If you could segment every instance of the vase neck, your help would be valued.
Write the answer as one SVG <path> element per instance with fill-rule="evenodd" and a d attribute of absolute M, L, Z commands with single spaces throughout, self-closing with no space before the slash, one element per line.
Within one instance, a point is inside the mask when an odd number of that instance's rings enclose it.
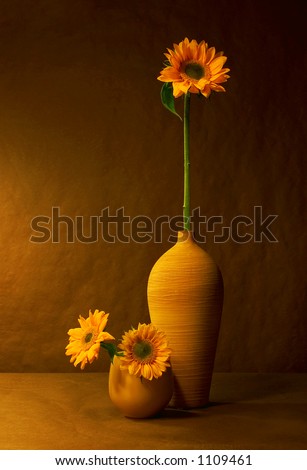
<path fill-rule="evenodd" d="M 188 241 L 193 242 L 194 240 L 193 236 L 193 232 L 191 231 L 185 230 L 181 230 L 183 231 L 179 231 L 177 235 L 177 243 L 180 243 Z"/>

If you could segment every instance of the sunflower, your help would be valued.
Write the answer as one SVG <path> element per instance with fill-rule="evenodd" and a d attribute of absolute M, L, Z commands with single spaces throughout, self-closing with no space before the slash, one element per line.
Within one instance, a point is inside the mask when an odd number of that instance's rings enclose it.
<path fill-rule="evenodd" d="M 80 315 L 78 320 L 81 327 L 68 330 L 69 340 L 69 344 L 65 347 L 67 356 L 71 355 L 70 362 L 74 362 L 74 367 L 81 363 L 80 367 L 83 370 L 87 362 L 91 363 L 98 358 L 100 347 L 100 342 L 103 342 L 107 340 L 114 340 L 115 338 L 108 333 L 103 331 L 107 323 L 109 314 L 96 309 L 93 314 L 89 309 L 89 317 L 86 319 Z"/>
<path fill-rule="evenodd" d="M 214 47 L 209 48 L 207 43 L 203 41 L 199 43 L 195 40 L 190 41 L 186 38 L 178 44 L 173 44 L 174 50 L 168 49 L 168 53 L 164 53 L 168 60 L 168 64 L 160 73 L 158 80 L 165 82 L 171 82 L 173 86 L 173 96 L 176 98 L 187 92 L 201 94 L 207 98 L 210 94 L 212 90 L 218 92 L 224 92 L 225 90 L 221 83 L 226 82 L 229 77 L 227 73 L 230 69 L 223 67 L 227 59 L 222 52 L 217 53 Z"/>
<path fill-rule="evenodd" d="M 139 324 L 137 329 L 132 329 L 125 333 L 122 338 L 122 341 L 118 347 L 124 351 L 124 356 L 120 357 L 121 363 L 121 369 L 127 369 L 130 374 L 150 380 L 160 377 L 162 374 L 170 365 L 169 361 L 171 352 L 165 334 L 157 329 L 151 324 Z"/>

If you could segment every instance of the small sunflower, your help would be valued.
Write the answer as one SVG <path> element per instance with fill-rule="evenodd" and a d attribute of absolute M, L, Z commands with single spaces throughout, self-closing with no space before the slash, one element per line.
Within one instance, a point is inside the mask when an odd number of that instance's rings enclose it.
<path fill-rule="evenodd" d="M 151 324 L 139 324 L 137 329 L 132 329 L 125 333 L 122 338 L 122 341 L 118 347 L 124 351 L 124 356 L 120 357 L 121 361 L 121 369 L 127 369 L 130 374 L 150 380 L 160 377 L 166 368 L 170 366 L 169 360 L 170 358 L 171 350 L 168 346 L 166 335 L 157 329 Z"/>
<path fill-rule="evenodd" d="M 89 317 L 86 319 L 80 315 L 78 320 L 81 327 L 68 330 L 69 339 L 69 343 L 66 347 L 66 355 L 71 357 L 70 362 L 74 362 L 74 367 L 81 363 L 80 367 L 83 370 L 87 362 L 91 363 L 98 358 L 100 347 L 100 342 L 103 342 L 107 340 L 114 340 L 115 338 L 104 330 L 107 323 L 109 314 L 96 309 L 93 314 L 89 309 Z"/>
<path fill-rule="evenodd" d="M 204 40 L 199 43 L 195 40 L 190 41 L 186 38 L 178 44 L 173 44 L 174 50 L 168 49 L 168 53 L 164 53 L 168 60 L 168 64 L 160 73 L 158 80 L 165 82 L 171 82 L 173 86 L 173 96 L 176 98 L 187 93 L 200 93 L 207 98 L 211 94 L 211 90 L 224 93 L 225 89 L 220 83 L 226 82 L 229 77 L 227 74 L 231 69 L 223 67 L 227 59 L 222 52 L 217 53 L 214 47 L 209 48 L 207 43 Z"/>

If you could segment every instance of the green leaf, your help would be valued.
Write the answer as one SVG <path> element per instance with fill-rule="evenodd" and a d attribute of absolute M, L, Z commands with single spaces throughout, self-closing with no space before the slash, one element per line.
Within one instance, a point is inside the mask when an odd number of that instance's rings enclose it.
<path fill-rule="evenodd" d="M 124 354 L 125 353 L 121 352 L 118 351 L 116 346 L 112 343 L 110 343 L 100 342 L 100 346 L 105 349 L 106 349 L 110 357 L 111 362 L 113 363 L 114 356 L 123 356 Z"/>
<path fill-rule="evenodd" d="M 175 107 L 175 103 L 173 93 L 173 88 L 171 83 L 167 82 L 163 84 L 161 91 L 161 99 L 162 103 L 166 108 L 167 109 L 174 114 L 181 120 L 182 120 L 181 116 L 177 113 Z"/>

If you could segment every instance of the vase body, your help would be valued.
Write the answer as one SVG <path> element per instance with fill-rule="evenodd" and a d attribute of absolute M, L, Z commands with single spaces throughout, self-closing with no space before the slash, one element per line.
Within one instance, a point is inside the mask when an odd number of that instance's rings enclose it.
<path fill-rule="evenodd" d="M 110 367 L 109 378 L 109 395 L 113 403 L 126 417 L 133 418 L 148 418 L 153 416 L 160 412 L 168 405 L 173 393 L 173 380 L 172 371 L 170 367 L 163 373 L 161 377 L 149 380 L 130 375 L 128 371 L 120 369 L 120 359 L 115 356 L 113 363 Z"/>
<path fill-rule="evenodd" d="M 219 269 L 208 253 L 198 246 L 194 240 L 191 232 L 183 231 L 178 233 L 178 240 L 176 244 L 159 258 L 153 267 L 149 276 L 147 293 L 149 310 L 151 321 L 154 325 L 166 333 L 172 353 L 171 358 L 174 380 L 174 391 L 170 406 L 178 408 L 195 408 L 202 407 L 208 404 L 213 369 L 222 311 L 223 301 L 223 281 Z"/>

